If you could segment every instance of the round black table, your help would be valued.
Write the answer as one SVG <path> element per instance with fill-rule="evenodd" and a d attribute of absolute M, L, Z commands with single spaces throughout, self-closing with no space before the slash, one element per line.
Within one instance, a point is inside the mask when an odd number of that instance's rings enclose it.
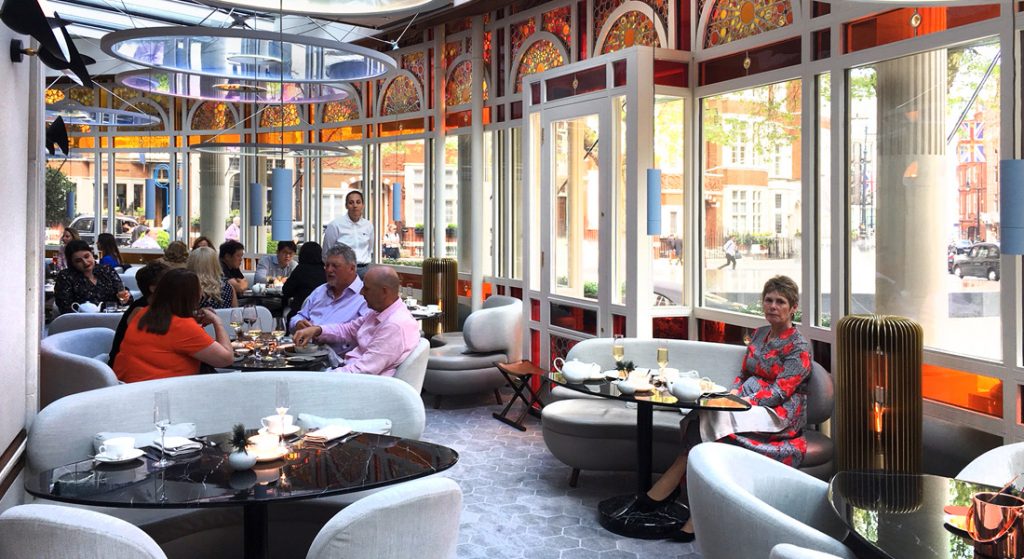
<path fill-rule="evenodd" d="M 963 532 L 945 523 L 952 518 L 962 515 L 970 505 L 972 494 L 983 491 L 996 491 L 1000 489 L 933 475 L 891 474 L 879 472 L 862 472 L 842 471 L 833 477 L 829 485 L 829 499 L 834 511 L 849 529 L 855 540 L 850 542 L 859 556 L 869 556 L 891 559 L 975 559 L 975 552 L 972 540 Z M 947 507 L 958 515 L 947 514 Z"/>
<path fill-rule="evenodd" d="M 26 478 L 25 490 L 36 497 L 81 505 L 146 508 L 194 508 L 242 505 L 244 513 L 244 556 L 248 559 L 267 557 L 267 506 L 274 502 L 307 499 L 379 488 L 422 477 L 448 469 L 458 461 L 458 454 L 453 449 L 428 442 L 389 436 L 362 433 L 350 439 L 344 437 L 328 444 L 314 444 L 298 440 L 292 444 L 292 452 L 279 460 L 257 464 L 252 470 L 235 472 L 228 466 L 226 454 L 228 435 L 224 434 L 203 438 L 208 442 L 200 452 L 171 458 L 176 462 L 163 470 L 155 467 L 152 453 L 126 464 L 106 465 L 87 460 L 48 470 Z"/>
<path fill-rule="evenodd" d="M 653 411 L 655 406 L 677 409 L 701 409 L 742 412 L 750 409 L 749 403 L 732 394 L 702 396 L 698 400 L 689 402 L 680 400 L 667 391 L 663 392 L 658 390 L 628 394 L 623 393 L 607 378 L 579 383 L 568 383 L 560 373 L 551 373 L 548 378 L 556 384 L 586 394 L 635 403 L 637 407 L 637 492 L 613 497 L 599 503 L 599 522 L 605 529 L 623 536 L 648 539 L 663 539 L 678 531 L 689 516 L 689 512 L 684 506 L 674 503 L 650 512 L 639 511 L 635 505 L 637 495 L 650 490 L 652 476 L 653 426 Z"/>

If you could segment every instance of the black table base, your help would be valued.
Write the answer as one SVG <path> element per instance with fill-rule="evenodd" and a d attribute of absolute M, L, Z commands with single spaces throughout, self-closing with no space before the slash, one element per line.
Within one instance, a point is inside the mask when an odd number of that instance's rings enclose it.
<path fill-rule="evenodd" d="M 690 516 L 689 510 L 685 506 L 678 503 L 671 503 L 663 506 L 654 511 L 644 512 L 635 509 L 636 495 L 621 495 L 602 501 L 599 505 L 599 521 L 602 527 L 616 534 L 627 537 L 643 539 L 663 539 L 670 538 L 675 532 L 679 531 Z"/>
<path fill-rule="evenodd" d="M 267 503 L 245 504 L 243 511 L 243 529 L 244 539 L 243 546 L 245 559 L 268 559 L 268 534 L 269 528 Z"/>

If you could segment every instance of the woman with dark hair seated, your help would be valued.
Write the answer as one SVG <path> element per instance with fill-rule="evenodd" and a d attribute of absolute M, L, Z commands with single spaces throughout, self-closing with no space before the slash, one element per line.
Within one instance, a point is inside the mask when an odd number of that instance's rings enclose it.
<path fill-rule="evenodd" d="M 307 297 L 318 287 L 326 282 L 326 278 L 321 245 L 315 242 L 310 241 L 302 244 L 298 254 L 298 265 L 289 276 L 282 289 L 282 294 L 287 302 L 290 297 L 289 305 L 291 310 L 287 318 L 288 322 L 299 311 Z"/>
<path fill-rule="evenodd" d="M 201 247 L 208 247 L 216 250 L 213 244 L 208 237 L 204 236 L 200 236 L 194 240 L 191 248 L 194 250 Z"/>
<path fill-rule="evenodd" d="M 172 241 L 164 251 L 164 259 L 170 267 L 182 268 L 186 267 L 189 251 L 188 247 L 183 241 Z"/>
<path fill-rule="evenodd" d="M 151 260 L 136 273 L 135 278 L 142 295 L 139 299 L 133 302 L 123 314 L 117 327 L 108 358 L 108 364 L 113 368 L 115 360 L 119 351 L 129 324 L 138 311 L 148 306 L 150 298 L 155 290 L 156 286 L 161 278 L 171 267 L 163 259 Z"/>
<path fill-rule="evenodd" d="M 806 422 L 806 382 L 811 373 L 812 362 L 809 343 L 793 325 L 799 297 L 796 283 L 788 277 L 779 275 L 767 280 L 762 291 L 763 313 L 768 323 L 754 332 L 743 360 L 741 370 L 733 382 L 731 392 L 753 405 L 750 410 L 735 414 L 731 412 L 704 410 L 688 414 L 681 422 L 683 441 L 680 455 L 648 492 L 638 496 L 635 506 L 643 510 L 655 510 L 675 500 L 685 479 L 688 452 L 700 442 L 718 441 L 743 447 L 794 467 L 800 466 L 807 449 L 807 439 L 802 435 Z M 691 521 L 687 521 L 673 539 L 686 542 L 695 539 Z"/>
<path fill-rule="evenodd" d="M 197 374 L 204 363 L 213 367 L 224 367 L 233 363 L 233 351 L 226 331 L 213 309 L 197 309 L 201 296 L 199 280 L 195 273 L 184 269 L 170 269 L 161 278 L 147 308 L 139 312 L 131 319 L 113 369 L 120 381 L 133 382 Z M 213 324 L 216 339 L 211 339 L 202 326 Z"/>
<path fill-rule="evenodd" d="M 99 263 L 116 269 L 119 268 L 122 272 L 130 266 L 124 264 L 117 243 L 116 238 L 111 233 L 101 233 L 97 238 L 96 247 L 101 256 Z"/>
<path fill-rule="evenodd" d="M 54 289 L 56 305 L 61 313 L 74 312 L 73 304 L 90 302 L 98 305 L 105 302 L 117 302 L 125 304 L 131 301 L 131 295 L 124 287 L 119 275 L 109 266 L 97 263 L 91 248 L 87 242 L 79 239 L 70 241 L 65 248 L 65 256 L 69 267 L 59 272 L 56 278 Z"/>

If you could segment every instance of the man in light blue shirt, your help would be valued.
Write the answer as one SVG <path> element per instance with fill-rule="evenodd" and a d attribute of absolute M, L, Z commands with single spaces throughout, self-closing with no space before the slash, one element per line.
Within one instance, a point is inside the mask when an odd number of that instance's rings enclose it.
<path fill-rule="evenodd" d="M 326 283 L 316 288 L 304 302 L 301 309 L 290 321 L 290 331 L 295 332 L 306 327 L 348 322 L 371 312 L 362 294 L 363 282 L 359 278 L 356 271 L 356 256 L 350 247 L 342 243 L 337 243 L 324 251 Z M 343 355 L 353 347 L 342 340 L 330 345 L 338 355 Z"/>
<path fill-rule="evenodd" d="M 275 280 L 282 277 L 288 277 L 298 264 L 294 259 L 297 249 L 295 242 L 290 240 L 279 242 L 276 249 L 276 255 L 269 255 L 260 259 L 254 277 L 254 283 L 266 283 L 271 280 Z"/>

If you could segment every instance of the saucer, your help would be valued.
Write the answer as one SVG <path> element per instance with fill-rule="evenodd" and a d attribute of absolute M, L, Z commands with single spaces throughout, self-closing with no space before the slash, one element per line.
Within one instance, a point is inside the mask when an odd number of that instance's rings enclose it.
<path fill-rule="evenodd" d="M 709 390 L 702 390 L 702 394 L 723 394 L 728 392 L 729 390 L 725 387 L 721 385 L 716 383 L 712 383 L 712 385 Z"/>
<path fill-rule="evenodd" d="M 145 454 L 141 449 L 133 448 L 120 457 L 116 457 L 103 454 L 98 454 L 94 456 L 94 460 L 106 464 L 116 464 L 128 462 L 139 458 Z"/>
<path fill-rule="evenodd" d="M 294 355 L 286 358 L 286 362 L 294 364 L 311 363 L 316 362 L 319 358 L 315 356 L 311 355 Z"/>
<path fill-rule="evenodd" d="M 289 448 L 282 446 L 277 446 L 272 449 L 269 449 L 265 451 L 259 451 L 254 449 L 249 452 L 256 452 L 257 462 L 267 462 L 277 460 L 284 457 L 289 453 Z"/>
<path fill-rule="evenodd" d="M 283 433 L 277 433 L 271 432 L 267 427 L 263 427 L 258 430 L 259 434 L 265 434 L 282 435 L 286 436 L 294 434 L 298 432 L 301 428 L 298 424 L 293 424 L 285 429 Z"/>
<path fill-rule="evenodd" d="M 325 346 L 324 346 L 310 344 L 301 348 L 294 346 L 285 350 L 285 352 L 293 356 L 299 355 L 313 357 L 322 357 L 328 355 L 328 351 Z"/>

